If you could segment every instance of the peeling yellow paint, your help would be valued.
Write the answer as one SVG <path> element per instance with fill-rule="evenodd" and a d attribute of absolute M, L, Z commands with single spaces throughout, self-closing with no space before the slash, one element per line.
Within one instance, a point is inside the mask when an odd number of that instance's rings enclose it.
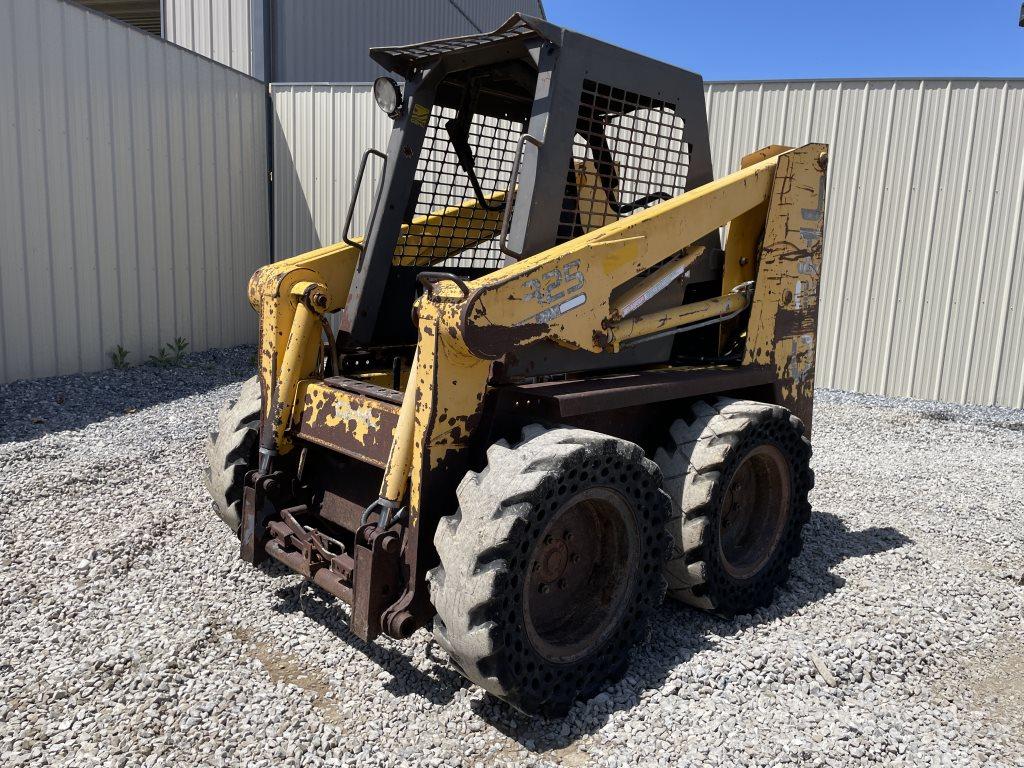
<path fill-rule="evenodd" d="M 295 420 L 300 438 L 328 446 L 381 467 L 385 466 L 387 454 L 392 445 L 400 409 L 396 404 L 355 393 L 341 390 L 315 380 L 304 380 L 298 387 L 298 402 L 305 404 Z"/>
<path fill-rule="evenodd" d="M 297 380 L 313 375 L 318 368 L 321 330 L 319 323 L 306 322 L 302 329 L 295 328 L 302 298 L 295 295 L 295 287 L 304 283 L 315 285 L 327 296 L 326 305 L 317 308 L 317 314 L 327 314 L 341 309 L 347 300 L 360 252 L 357 246 L 338 243 L 265 266 L 255 272 L 248 284 L 249 303 L 260 313 L 260 335 L 258 347 L 258 368 L 263 398 L 263 420 L 273 431 L 275 449 L 283 455 L 293 448 L 290 433 Z M 401 238 L 408 241 L 402 257 L 430 264 L 497 235 L 501 220 L 500 212 L 481 209 L 475 199 L 460 205 L 417 217 L 401 229 Z M 293 356 L 286 361 L 286 349 L 292 336 Z M 504 192 L 490 195 L 492 202 L 504 199 Z M 353 238 L 359 244 L 363 238 Z"/>
<path fill-rule="evenodd" d="M 778 169 L 769 199 L 762 242 L 757 261 L 757 281 L 749 320 L 744 364 L 771 366 L 777 372 L 780 400 L 805 421 L 810 429 L 815 362 L 817 321 L 825 212 L 825 194 L 827 147 L 818 143 L 778 155 Z"/>

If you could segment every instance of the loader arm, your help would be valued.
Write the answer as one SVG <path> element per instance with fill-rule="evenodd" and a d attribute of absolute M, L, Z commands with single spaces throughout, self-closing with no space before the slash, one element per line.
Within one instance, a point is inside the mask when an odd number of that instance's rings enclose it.
<path fill-rule="evenodd" d="M 766 201 L 777 166 L 777 157 L 773 157 L 632 216 L 612 223 L 470 283 L 461 331 L 468 349 L 479 358 L 494 359 L 509 349 L 547 338 L 567 347 L 599 352 L 616 346 L 611 301 L 612 291 L 709 233 Z"/>
<path fill-rule="evenodd" d="M 419 479 L 463 449 L 481 416 L 492 359 L 546 338 L 566 347 L 598 352 L 617 348 L 624 339 L 733 315 L 751 305 L 744 364 L 774 368 L 782 401 L 796 406 L 811 385 L 824 208 L 825 145 L 811 144 L 797 149 L 771 148 L 766 157 L 737 172 L 626 219 L 620 220 L 471 282 L 440 281 L 418 301 L 419 337 L 416 366 L 408 388 L 381 490 L 381 505 L 400 506 L 411 476 L 410 512 L 415 525 L 419 506 Z M 756 265 L 754 290 L 732 292 L 737 286 L 723 286 L 722 297 L 622 320 L 611 296 L 622 284 L 663 262 L 710 231 L 739 221 L 745 249 L 727 248 L 726 276 L 747 273 L 741 265 Z M 748 213 L 764 210 L 764 221 L 752 222 Z M 748 233 L 764 230 L 761 241 Z"/>

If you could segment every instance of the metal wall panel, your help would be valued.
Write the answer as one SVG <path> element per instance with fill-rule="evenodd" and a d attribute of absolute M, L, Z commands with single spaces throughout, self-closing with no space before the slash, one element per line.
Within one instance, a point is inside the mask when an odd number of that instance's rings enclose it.
<path fill-rule="evenodd" d="M 256 81 L 102 15 L 61 0 L 0 0 L 0 377 L 0 381 L 101 369 L 110 364 L 109 353 L 119 343 L 131 352 L 130 362 L 140 362 L 179 335 L 195 350 L 254 341 L 256 327 L 244 294 L 251 271 L 269 260 L 267 229 L 265 87 Z"/>
<path fill-rule="evenodd" d="M 717 176 L 737 169 L 741 155 L 767 144 L 823 141 L 832 144 L 817 380 L 820 385 L 873 393 L 1024 408 L 1024 80 L 888 80 L 706 84 L 713 159 Z M 389 122 L 377 111 L 367 86 L 273 85 L 275 116 L 275 254 L 279 258 L 340 240 L 342 221 L 361 152 L 369 146 L 385 149 Z M 363 223 L 369 211 L 368 177 L 354 221 Z"/>
<path fill-rule="evenodd" d="M 736 169 L 741 155 L 764 144 L 824 141 L 831 145 L 818 376 L 821 385 L 857 391 L 959 402 L 1024 407 L 1024 234 L 1021 223 L 1024 200 L 1024 80 L 877 80 L 708 84 L 707 96 L 716 174 Z"/>
<path fill-rule="evenodd" d="M 290 0 L 275 3 L 273 33 L 273 82 L 368 82 L 385 72 L 368 58 L 368 48 L 381 45 L 393 45 L 491 31 L 516 12 L 537 16 L 544 16 L 539 0 L 376 0 L 370 3 L 359 0 Z"/>
<path fill-rule="evenodd" d="M 264 79 L 263 64 L 263 16 L 264 0 L 163 0 L 163 21 L 164 37 L 169 41 L 259 79 Z"/>
<path fill-rule="evenodd" d="M 342 240 L 344 221 L 362 153 L 371 147 L 386 151 L 392 121 L 374 104 L 370 85 L 289 85 L 271 84 L 270 89 L 274 112 L 273 145 L 274 255 L 278 260 Z M 352 235 L 365 233 L 373 192 L 380 179 L 380 161 L 371 157 L 353 216 Z"/>

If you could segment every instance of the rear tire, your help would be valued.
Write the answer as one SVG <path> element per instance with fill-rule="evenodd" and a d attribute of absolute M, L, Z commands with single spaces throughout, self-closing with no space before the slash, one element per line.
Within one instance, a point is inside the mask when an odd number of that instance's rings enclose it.
<path fill-rule="evenodd" d="M 458 512 L 441 520 L 434 538 L 441 564 L 428 575 L 436 615 L 433 634 L 456 668 L 471 681 L 525 713 L 562 716 L 576 700 L 592 697 L 608 679 L 620 676 L 628 665 L 628 650 L 646 635 L 649 616 L 665 595 L 662 567 L 669 544 L 664 529 L 671 505 L 661 486 L 660 471 L 635 444 L 583 429 L 530 427 L 524 430 L 524 440 L 512 449 L 503 440 L 487 450 L 488 465 L 481 473 L 468 472 L 458 489 Z"/>
<path fill-rule="evenodd" d="M 205 473 L 205 483 L 212 500 L 214 511 L 237 536 L 240 527 L 242 496 L 246 472 L 256 469 L 258 460 L 259 423 L 261 407 L 261 392 L 258 376 L 244 381 L 238 398 L 230 401 L 220 412 L 216 429 L 209 436 L 206 443 L 207 467 Z"/>
<path fill-rule="evenodd" d="M 809 462 L 812 450 L 801 421 L 782 406 L 719 397 L 712 404 L 701 401 L 692 406 L 690 418 L 677 420 L 671 427 L 672 449 L 658 451 L 656 455 L 674 510 L 667 527 L 675 543 L 665 569 L 669 595 L 683 602 L 727 617 L 749 613 L 772 602 L 776 588 L 788 580 L 790 563 L 802 548 L 801 532 L 811 513 L 807 494 L 815 485 Z"/>

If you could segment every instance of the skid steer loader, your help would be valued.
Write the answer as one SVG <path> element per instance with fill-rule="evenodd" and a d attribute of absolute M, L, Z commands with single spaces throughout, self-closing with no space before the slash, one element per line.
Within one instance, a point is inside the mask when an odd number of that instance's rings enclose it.
<path fill-rule="evenodd" d="M 209 444 L 209 488 L 219 515 L 239 534 L 241 556 L 253 564 L 271 557 L 350 605 L 350 631 L 367 641 L 382 633 L 402 639 L 427 626 L 463 676 L 526 713 L 557 716 L 625 670 L 631 646 L 642 639 L 664 594 L 722 616 L 748 612 L 767 603 L 786 578 L 808 516 L 810 434 L 827 147 L 766 147 L 744 157 L 739 172 L 713 180 L 701 77 L 527 16 L 515 16 L 492 33 L 370 50 L 372 58 L 405 82 L 380 77 L 374 98 L 395 122 L 386 152 L 368 150 L 356 179 L 353 201 L 370 162 L 380 175 L 364 237 L 352 237 L 350 208 L 343 242 L 263 267 L 249 282 L 249 300 L 259 315 L 258 375 L 224 411 Z"/>

